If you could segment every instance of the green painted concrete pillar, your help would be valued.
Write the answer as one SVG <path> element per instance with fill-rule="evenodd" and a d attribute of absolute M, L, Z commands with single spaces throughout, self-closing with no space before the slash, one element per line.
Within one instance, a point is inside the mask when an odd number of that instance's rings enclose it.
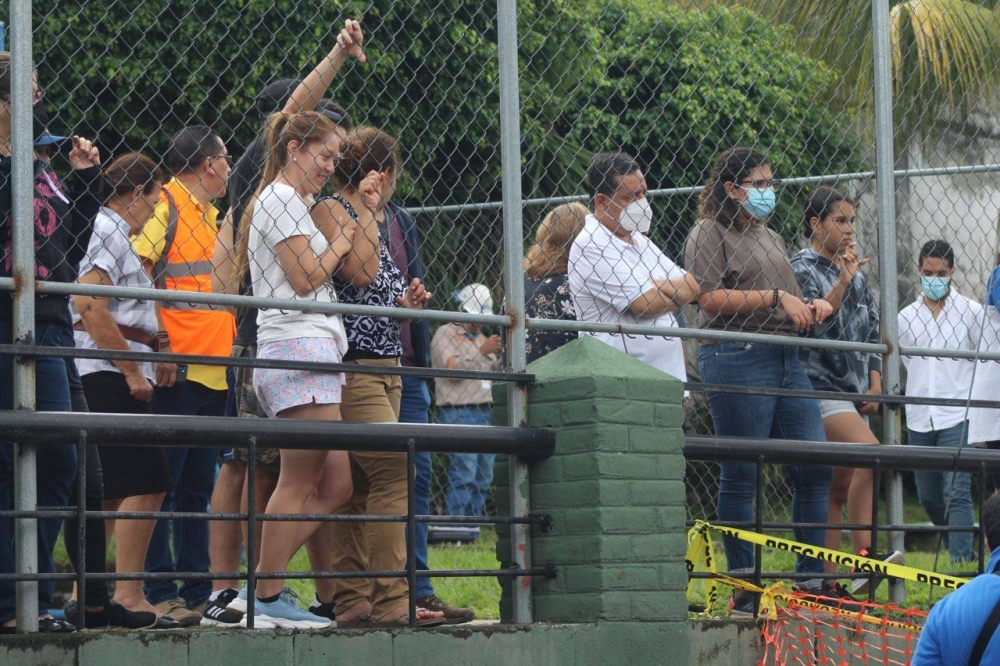
<path fill-rule="evenodd" d="M 556 564 L 559 575 L 553 579 L 535 578 L 532 584 L 536 622 L 650 621 L 683 623 L 686 615 L 685 520 L 682 383 L 586 335 L 532 364 L 528 369 L 537 379 L 529 390 L 528 425 L 557 430 L 556 455 L 530 467 L 530 498 L 532 511 L 549 513 L 554 521 L 550 530 L 532 529 L 532 565 Z M 499 528 L 498 558 L 504 566 L 509 560 L 509 542 L 504 528 Z M 498 485 L 498 512 L 507 512 L 509 490 L 501 481 Z M 509 619 L 509 585 L 505 581 L 501 617 Z M 502 391 L 497 391 L 495 413 L 501 422 L 505 413 Z M 498 461 L 497 482 L 507 479 L 504 462 Z"/>

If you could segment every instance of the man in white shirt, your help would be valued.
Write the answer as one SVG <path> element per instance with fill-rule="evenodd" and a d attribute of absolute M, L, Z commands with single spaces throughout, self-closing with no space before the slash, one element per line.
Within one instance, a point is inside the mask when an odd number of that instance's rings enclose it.
<path fill-rule="evenodd" d="M 623 152 L 596 154 L 587 170 L 588 185 L 593 196 L 594 215 L 587 216 L 584 228 L 573 242 L 568 261 L 569 283 L 578 319 L 582 321 L 678 327 L 675 311 L 698 295 L 697 281 L 665 255 L 645 234 L 650 230 L 652 211 L 646 198 L 647 186 L 643 174 L 634 158 Z M 595 338 L 683 381 L 687 380 L 681 339 L 672 337 L 594 333 Z"/>
<path fill-rule="evenodd" d="M 982 318 L 982 306 L 951 289 L 951 279 L 954 272 L 954 250 L 943 240 L 928 241 L 921 249 L 918 261 L 921 282 L 921 294 L 916 301 L 902 310 L 898 315 L 899 343 L 902 347 L 918 347 L 955 350 L 960 349 L 973 350 L 977 348 Z M 970 474 L 938 471 L 916 471 L 915 476 L 919 499 L 934 524 L 955 527 L 973 527 L 973 515 Z M 964 400 L 969 398 L 974 372 L 974 361 L 963 359 L 902 357 L 907 371 L 906 395 Z M 965 407 L 906 405 L 908 441 L 911 445 L 959 448 L 967 443 L 968 426 Z M 950 532 L 947 538 L 951 559 L 956 562 L 972 558 L 972 536 L 970 532 Z"/>

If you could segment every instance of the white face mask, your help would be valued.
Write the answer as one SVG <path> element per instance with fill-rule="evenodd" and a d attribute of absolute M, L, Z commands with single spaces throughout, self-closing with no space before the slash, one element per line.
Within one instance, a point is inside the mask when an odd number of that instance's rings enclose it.
<path fill-rule="evenodd" d="M 619 221 L 620 226 L 627 231 L 634 232 L 647 233 L 651 227 L 652 215 L 652 210 L 647 199 L 644 197 L 633 202 L 623 209 Z"/>

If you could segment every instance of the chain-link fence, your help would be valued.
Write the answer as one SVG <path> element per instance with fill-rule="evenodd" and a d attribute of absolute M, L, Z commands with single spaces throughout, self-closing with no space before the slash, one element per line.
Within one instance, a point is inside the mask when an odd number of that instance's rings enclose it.
<path fill-rule="evenodd" d="M 404 364 L 480 373 L 524 370 L 510 346 L 529 317 L 528 361 L 570 339 L 537 319 L 712 330 L 717 337 L 602 334 L 607 342 L 690 382 L 751 385 L 711 359 L 772 338 L 820 338 L 803 357 L 812 384 L 762 387 L 840 391 L 849 410 L 868 391 L 900 392 L 900 348 L 959 350 L 978 358 L 1000 349 L 996 308 L 966 304 L 965 297 L 985 304 L 996 259 L 1000 196 L 999 9 L 995 2 L 963 0 L 948 4 L 854 0 L 848 2 L 648 1 L 516 2 L 517 118 L 498 112 L 515 94 L 503 84 L 503 39 L 513 4 L 342 2 L 317 6 L 291 1 L 212 5 L 192 0 L 163 4 L 35 2 L 32 11 L 36 156 L 53 166 L 36 168 L 35 196 L 53 204 L 36 213 L 36 279 L 109 285 L 203 293 L 154 311 L 136 291 L 106 301 L 128 349 L 148 352 L 150 335 L 186 354 L 228 355 L 231 345 L 277 342 L 290 328 L 314 327 L 339 345 L 333 356 L 313 345 L 273 352 L 275 358 L 365 362 L 401 357 Z M 434 457 L 429 508 L 450 516 L 491 512 L 492 461 Z M 459 375 L 430 380 L 430 418 L 441 423 L 489 423 L 490 380 Z M 989 398 L 993 365 L 903 358 L 934 398 L 969 398 L 974 374 Z M 719 469 L 692 463 L 688 473 L 690 518 L 716 516 Z M 0 150 L 26 126 L 15 61 L 0 117 Z M 389 309 L 422 296 L 406 289 L 415 276 L 433 293 L 426 307 L 443 313 L 398 328 Z M 694 391 L 688 404 L 687 431 L 710 435 L 725 418 L 722 401 L 713 414 L 705 393 Z M 768 473 L 766 520 L 785 520 L 794 487 L 778 470 Z M 877 441 L 901 443 L 898 413 L 860 406 Z M 277 375 L 257 388 L 273 416 L 295 390 Z M 174 380 L 176 369 L 149 365 L 130 389 L 132 397 Z M 932 433 L 965 422 L 965 409 L 956 406 L 910 429 Z M 109 349 L 79 313 L 78 345 Z M 225 381 L 191 364 L 187 380 L 222 391 Z M 726 424 L 726 434 L 810 439 L 777 427 L 759 433 Z M 516 296 L 522 240 L 529 248 L 525 265 L 526 313 Z M 9 223 L 4 226 L 5 277 L 15 265 Z M 298 126 L 270 113 L 319 110 Z M 636 162 L 596 161 L 594 154 L 627 152 Z M 285 312 L 266 298 L 309 301 Z M 355 31 L 341 32 L 346 18 L 358 18 L 364 45 Z M 212 298 L 222 292 L 252 294 L 257 301 Z M 153 160 L 114 162 L 112 158 L 138 151 Z M 899 511 L 900 488 L 889 483 L 890 503 Z M 88 227 L 101 203 L 103 230 Z M 725 162 L 719 157 L 732 146 L 748 147 Z M 490 318 L 504 302 L 513 319 Z M 519 143 L 518 153 L 503 155 L 503 141 Z M 234 323 L 222 306 L 241 304 Z M 329 315 L 347 313 L 345 331 Z M 214 323 L 193 327 L 192 313 Z M 272 334 L 256 339 L 254 321 Z"/>

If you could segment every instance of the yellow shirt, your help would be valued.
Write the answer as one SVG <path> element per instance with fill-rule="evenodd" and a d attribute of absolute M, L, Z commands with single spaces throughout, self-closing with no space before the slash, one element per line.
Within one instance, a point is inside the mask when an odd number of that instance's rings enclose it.
<path fill-rule="evenodd" d="M 180 354 L 200 354 L 228 356 L 235 333 L 235 321 L 228 312 L 206 310 L 185 312 L 164 309 L 161 314 L 165 327 L 171 335 L 172 352 Z M 217 220 L 220 212 L 214 205 L 200 203 L 178 179 L 172 179 L 164 187 L 173 197 L 178 209 L 178 232 L 174 237 L 170 252 L 172 257 L 183 256 L 190 262 L 211 259 L 214 252 L 214 240 L 218 233 Z M 132 241 L 133 247 L 139 256 L 155 265 L 164 252 L 169 221 L 169 206 L 164 196 L 151 217 Z M 215 390 L 227 390 L 226 370 L 224 366 L 193 365 L 188 366 L 188 381 L 193 381 Z M 183 337 L 171 330 L 168 320 L 180 319 L 195 324 L 199 319 L 208 330 L 208 335 L 197 335 L 197 326 L 190 328 Z M 204 224 L 208 233 L 197 234 L 204 238 L 211 238 L 211 242 L 196 239 L 188 230 Z M 210 291 L 211 275 L 199 280 L 201 292 Z"/>

